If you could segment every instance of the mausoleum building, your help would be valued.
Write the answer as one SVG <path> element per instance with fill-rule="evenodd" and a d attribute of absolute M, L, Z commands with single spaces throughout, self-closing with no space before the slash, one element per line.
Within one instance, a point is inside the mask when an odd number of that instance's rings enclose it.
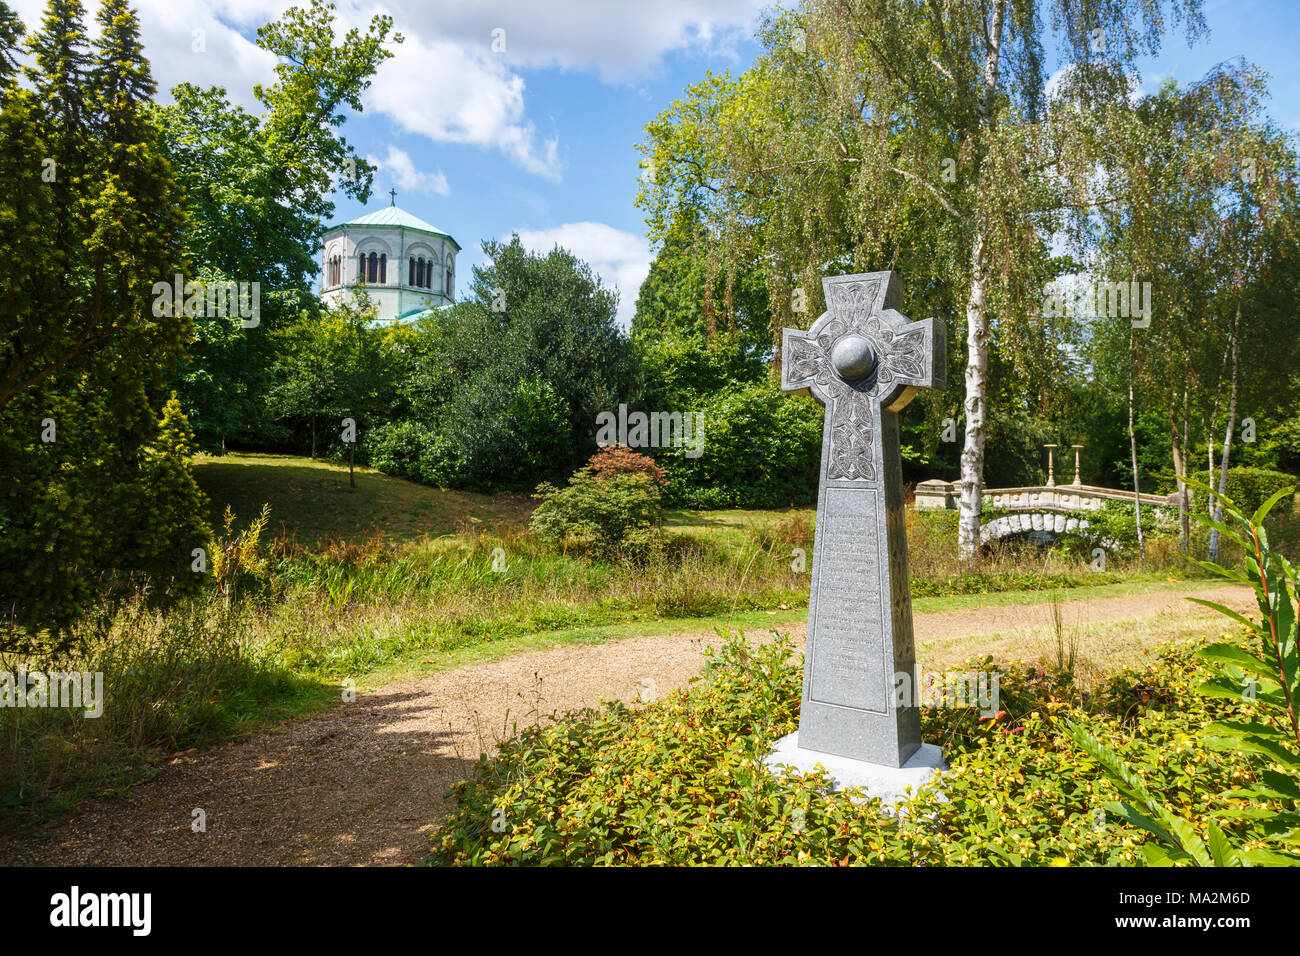
<path fill-rule="evenodd" d="M 321 298 L 328 305 L 342 305 L 364 288 L 376 308 L 376 324 L 404 323 L 417 320 L 435 309 L 453 304 L 455 293 L 455 258 L 461 247 L 452 236 L 395 205 L 394 193 L 391 204 L 330 228 L 324 235 Z"/>

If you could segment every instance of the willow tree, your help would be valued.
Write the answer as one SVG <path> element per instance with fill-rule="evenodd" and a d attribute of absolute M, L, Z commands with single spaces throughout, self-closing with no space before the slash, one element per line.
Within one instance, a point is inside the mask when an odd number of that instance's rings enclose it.
<path fill-rule="evenodd" d="M 1213 430 L 1227 405 L 1223 458 L 1229 456 L 1242 382 L 1242 340 L 1251 347 L 1248 387 L 1269 376 L 1279 349 L 1287 334 L 1274 310 L 1242 308 L 1274 258 L 1260 239 L 1266 233 L 1281 241 L 1294 206 L 1295 158 L 1285 140 L 1263 117 L 1264 76 L 1246 64 L 1238 62 L 1217 66 L 1202 79 L 1182 89 L 1169 80 L 1158 91 L 1114 112 L 1104 175 L 1126 183 L 1121 200 L 1099 211 L 1097 272 L 1113 280 L 1151 279 L 1153 321 L 1141 328 L 1108 324 L 1094 330 L 1091 350 L 1094 360 L 1113 369 L 1126 366 L 1134 489 L 1139 489 L 1134 413 L 1137 401 L 1159 410 L 1167 424 L 1173 471 L 1178 487 L 1183 550 L 1188 550 L 1190 498 L 1186 484 L 1199 426 L 1211 472 L 1215 470 Z"/>
<path fill-rule="evenodd" d="M 1219 224 L 1214 204 L 1225 170 L 1239 165 L 1222 152 L 1222 129 L 1233 126 L 1233 104 L 1258 94 L 1260 77 L 1246 69 L 1215 69 L 1201 81 L 1181 89 L 1170 79 L 1156 93 L 1116 107 L 1109 115 L 1108 138 L 1113 146 L 1102 162 L 1106 177 L 1125 182 L 1123 194 L 1094 218 L 1098 252 L 1093 273 L 1115 281 L 1151 281 L 1151 321 L 1136 327 L 1128 321 L 1099 324 L 1091 336 L 1095 360 L 1124 368 L 1135 514 L 1141 528 L 1139 467 L 1135 421 L 1141 401 L 1162 409 L 1168 428 L 1173 470 L 1178 486 L 1183 547 L 1187 548 L 1189 500 L 1186 487 L 1193 424 L 1213 416 L 1206 403 L 1214 401 L 1206 384 L 1212 382 L 1224 345 L 1221 325 L 1208 305 L 1213 294 L 1213 234 Z"/>
<path fill-rule="evenodd" d="M 1230 329 L 1225 374 L 1228 403 L 1219 472 L 1215 478 L 1212 437 L 1207 434 L 1210 462 L 1210 482 L 1217 482 L 1219 495 L 1225 494 L 1242 387 L 1242 343 L 1254 344 L 1257 355 L 1249 370 L 1255 379 L 1273 379 L 1284 371 L 1268 359 L 1282 357 L 1286 365 L 1293 364 L 1294 351 L 1283 346 L 1289 340 L 1294 345 L 1294 317 L 1260 307 L 1253 293 L 1270 280 L 1276 261 L 1285 257 L 1284 248 L 1295 243 L 1297 220 L 1297 157 L 1292 147 L 1293 137 L 1280 133 L 1271 123 L 1249 124 L 1230 130 L 1223 152 L 1237 160 L 1220 195 L 1218 241 L 1214 247 L 1225 324 Z M 1218 561 L 1218 528 L 1213 529 L 1208 543 L 1209 560 Z M 1211 508 L 1214 520 L 1222 520 L 1222 505 L 1217 500 Z M 1260 343 L 1266 346 L 1258 356 Z"/>
<path fill-rule="evenodd" d="M 913 313 L 950 305 L 965 312 L 964 440 L 961 458 L 959 552 L 970 561 L 976 556 L 982 503 L 990 348 L 995 337 L 1021 371 L 1049 361 L 1067 333 L 1039 314 L 1043 283 L 1054 271 L 1047 242 L 1073 215 L 1111 201 L 1092 176 L 1105 141 L 1093 134 L 1093 116 L 1129 95 L 1128 77 L 1138 57 L 1155 53 L 1171 19 L 1194 37 L 1204 29 L 1197 0 L 806 0 L 797 12 L 776 14 L 762 26 L 763 56 L 740 78 L 710 76 L 649 125 L 645 151 L 651 175 L 639 200 L 648 208 L 651 237 L 656 238 L 675 203 L 692 203 L 709 212 L 727 249 L 764 264 L 773 306 L 774 344 L 781 324 L 807 324 L 820 302 L 819 277 L 832 269 L 892 267 L 908 275 Z M 1059 64 L 1071 78 L 1069 96 L 1049 100 L 1043 39 L 1056 41 Z"/>

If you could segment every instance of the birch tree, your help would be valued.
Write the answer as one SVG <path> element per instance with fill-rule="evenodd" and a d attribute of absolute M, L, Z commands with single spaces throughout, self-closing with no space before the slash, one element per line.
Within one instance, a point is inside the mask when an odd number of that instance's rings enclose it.
<path fill-rule="evenodd" d="M 692 202 L 709 211 L 727 248 L 761 260 L 767 272 L 776 340 L 781 324 L 807 325 L 820 309 L 819 277 L 838 270 L 896 268 L 908 277 L 913 314 L 932 304 L 964 313 L 964 416 L 958 549 L 964 559 L 975 560 L 979 537 L 988 408 L 990 347 L 999 339 L 1026 364 L 1038 358 L 1016 342 L 1056 340 L 1065 332 L 1042 327 L 1042 285 L 1053 272 L 1046 241 L 1070 215 L 1113 200 L 1097 192 L 1094 171 L 1104 139 L 1094 134 L 1092 116 L 1129 94 L 1128 76 L 1138 57 L 1154 53 L 1172 21 L 1195 38 L 1203 29 L 1198 0 L 948 0 L 805 0 L 798 11 L 778 13 L 763 25 L 764 54 L 741 78 L 710 77 L 650 124 L 644 150 L 651 173 L 639 201 L 648 208 L 652 239 L 676 203 Z M 1056 104 L 1048 100 L 1044 35 L 1056 42 L 1059 62 L 1070 77 L 1069 96 Z"/>

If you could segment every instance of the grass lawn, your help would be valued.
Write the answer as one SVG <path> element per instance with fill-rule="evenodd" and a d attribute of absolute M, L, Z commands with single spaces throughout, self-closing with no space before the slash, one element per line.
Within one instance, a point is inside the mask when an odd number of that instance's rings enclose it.
<path fill-rule="evenodd" d="M 502 530 L 508 525 L 526 523 L 535 505 L 526 493 L 483 494 L 425 486 L 357 465 L 355 490 L 349 486 L 347 465 L 328 460 L 258 453 L 233 452 L 223 456 L 197 455 L 194 469 L 198 483 L 210 500 L 210 519 L 214 529 L 220 529 L 227 504 L 236 514 L 236 527 L 245 527 L 267 502 L 271 507 L 270 536 L 291 538 L 311 549 L 331 540 L 355 541 L 374 535 L 395 541 L 467 530 Z M 678 509 L 667 513 L 664 526 L 669 533 L 704 533 L 724 546 L 743 546 L 748 530 L 802 512 L 811 523 L 815 509 L 693 511 Z"/>
<path fill-rule="evenodd" d="M 199 485 L 209 498 L 212 527 L 219 530 L 227 504 L 236 512 L 236 527 L 245 527 L 267 502 L 271 505 L 270 536 L 292 538 L 310 549 L 332 539 L 355 541 L 374 535 L 402 541 L 426 534 L 435 535 L 482 527 L 496 528 L 526 521 L 533 505 L 526 495 L 499 494 L 489 495 L 428 487 L 357 466 L 355 490 L 349 486 L 347 464 L 299 457 L 249 453 L 232 453 L 219 457 L 197 455 L 194 470 Z"/>
<path fill-rule="evenodd" d="M 414 678 L 426 673 L 497 660 L 517 653 L 576 644 L 592 645 L 646 636 L 717 631 L 787 630 L 808 620 L 807 602 L 770 610 L 746 610 L 701 617 L 667 617 L 588 625 L 501 637 L 447 650 L 420 649 L 402 654 L 357 679 L 360 690 L 372 690 L 394 681 Z M 1119 642 L 1129 652 L 1134 641 L 1140 650 L 1166 640 L 1179 640 L 1205 633 L 1222 619 L 1190 603 L 1176 625 L 1168 621 L 1146 624 L 1134 634 L 1131 622 L 1104 622 L 1085 625 L 1067 624 L 1067 630 L 1077 639 L 1106 634 L 1102 645 Z M 1230 586 L 1230 582 L 1211 580 L 1137 580 L 1068 589 L 1058 593 L 1069 614 L 1069 602 Z M 1016 633 L 964 636 L 951 641 L 931 642 L 946 666 L 994 646 L 1003 657 L 1008 644 L 1023 640 L 1025 652 L 1039 652 L 1049 636 L 1039 627 Z M 914 611 L 922 614 L 992 606 L 1022 606 L 1047 604 L 1051 596 L 1041 590 L 915 598 Z M 1106 661 L 1111 655 L 1100 646 L 1089 646 L 1082 656 Z M 954 656 L 950 647 L 965 643 L 971 645 L 965 653 Z M 1133 662 L 1131 654 L 1109 668 L 1110 672 Z"/>
<path fill-rule="evenodd" d="M 725 509 L 712 511 L 698 511 L 682 509 L 672 509 L 667 512 L 664 519 L 664 531 L 671 534 L 696 534 L 703 533 L 723 545 L 739 547 L 747 543 L 750 529 L 772 525 L 779 521 L 802 515 L 811 529 L 815 521 L 815 507 L 772 510 Z"/>

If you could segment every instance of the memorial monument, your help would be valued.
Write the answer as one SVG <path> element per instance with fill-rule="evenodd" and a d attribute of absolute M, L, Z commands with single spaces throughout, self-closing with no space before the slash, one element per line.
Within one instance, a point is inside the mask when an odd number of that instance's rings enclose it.
<path fill-rule="evenodd" d="M 912 322 L 898 311 L 902 281 L 890 271 L 822 279 L 827 308 L 807 332 L 785 329 L 783 339 L 782 390 L 808 391 L 826 407 L 814 548 L 801 713 L 798 731 L 777 742 L 766 762 L 810 771 L 819 763 L 843 786 L 860 786 L 892 803 L 907 785 L 917 786 L 944 765 L 938 747 L 921 743 L 917 688 L 899 686 L 914 675 L 914 649 L 897 414 L 921 388 L 945 387 L 946 334 L 940 318 Z"/>

